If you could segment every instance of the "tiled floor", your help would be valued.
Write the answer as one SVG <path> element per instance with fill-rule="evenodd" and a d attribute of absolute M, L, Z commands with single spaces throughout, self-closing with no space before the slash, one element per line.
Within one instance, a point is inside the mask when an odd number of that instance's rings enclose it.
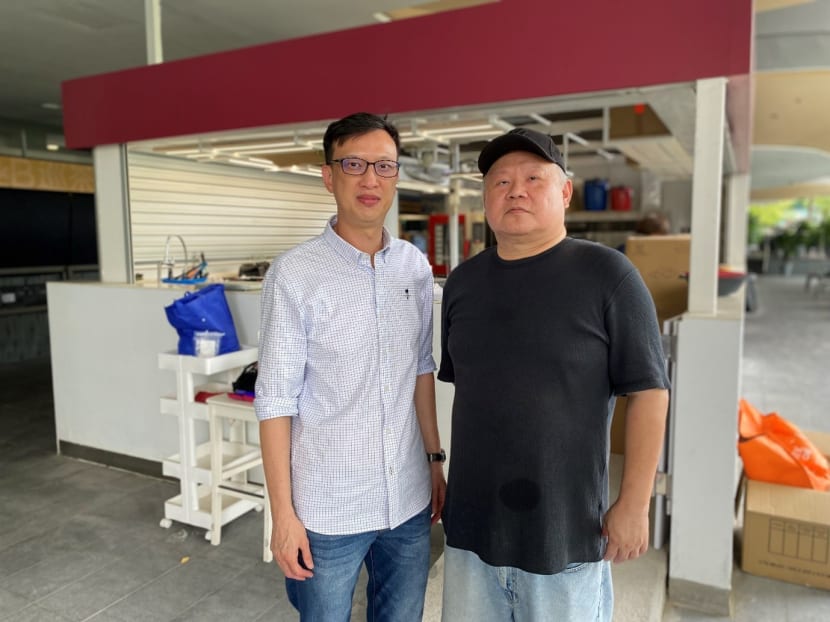
<path fill-rule="evenodd" d="M 204 540 L 204 531 L 175 523 L 168 531 L 158 526 L 164 500 L 176 493 L 175 484 L 55 455 L 54 429 L 48 361 L 0 366 L 0 621 L 81 621 L 112 622 L 201 620 L 297 620 L 286 600 L 278 567 L 259 561 L 262 515 L 252 513 L 223 528 L 222 546 L 214 547 Z M 776 410 L 802 427 L 830 431 L 830 382 L 830 292 L 816 298 L 803 291 L 804 278 L 763 277 L 758 284 L 761 311 L 747 318 L 743 394 L 763 411 Z M 764 620 L 779 622 L 830 621 L 830 593 L 745 575 L 737 569 L 733 580 L 737 622 Z M 694 622 L 718 619 L 667 607 L 665 622 Z M 358 588 L 353 620 L 366 619 Z M 440 554 L 440 530 L 434 531 L 433 559 Z M 650 589 L 664 589 L 660 579 Z"/>

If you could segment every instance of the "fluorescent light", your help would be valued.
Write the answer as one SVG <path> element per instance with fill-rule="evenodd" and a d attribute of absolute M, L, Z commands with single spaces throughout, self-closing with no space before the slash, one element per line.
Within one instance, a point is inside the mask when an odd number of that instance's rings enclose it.
<path fill-rule="evenodd" d="M 383 12 L 376 12 L 371 15 L 375 21 L 383 23 L 387 23 L 391 21 L 391 17 L 387 14 Z"/>
<path fill-rule="evenodd" d="M 50 143 L 46 145 L 46 149 L 50 151 L 58 151 L 59 149 L 59 145 Z"/>
<path fill-rule="evenodd" d="M 322 177 L 322 170 L 317 167 L 312 167 L 307 165 L 304 167 L 297 165 L 292 165 L 288 170 L 289 173 L 311 176 L 319 178 Z"/>
<path fill-rule="evenodd" d="M 202 153 L 201 149 L 195 148 L 183 148 L 181 149 L 176 149 L 162 150 L 165 154 L 170 155 L 194 155 Z"/>
<path fill-rule="evenodd" d="M 565 135 L 568 139 L 579 144 L 583 146 L 590 146 L 590 142 L 580 136 L 576 134 L 568 131 Z"/>
<path fill-rule="evenodd" d="M 261 161 L 256 161 L 246 160 L 235 158 L 228 158 L 227 162 L 234 164 L 262 169 L 270 169 L 275 166 L 272 162 L 258 159 L 255 159 Z M 267 162 L 267 165 L 264 163 Z"/>

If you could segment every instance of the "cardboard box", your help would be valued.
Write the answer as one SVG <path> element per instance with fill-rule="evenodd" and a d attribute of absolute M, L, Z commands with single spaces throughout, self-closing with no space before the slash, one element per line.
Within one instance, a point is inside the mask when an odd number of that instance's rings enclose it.
<path fill-rule="evenodd" d="M 672 235 L 634 236 L 627 238 L 625 250 L 627 256 L 638 269 L 654 300 L 660 326 L 666 319 L 682 314 L 687 310 L 688 296 L 688 280 L 681 276 L 689 272 L 690 260 L 690 234 L 685 234 Z"/>
<path fill-rule="evenodd" d="M 663 321 L 686 312 L 688 295 L 688 281 L 680 276 L 689 271 L 690 253 L 690 237 L 687 233 L 677 235 L 634 236 L 627 238 L 625 250 L 627 256 L 638 269 L 654 300 L 659 324 L 662 330 Z M 624 454 L 625 432 L 625 409 L 628 400 L 624 397 L 618 397 L 611 424 L 610 441 L 612 453 Z"/>
<path fill-rule="evenodd" d="M 830 590 L 830 492 L 807 489 L 747 480 L 744 505 L 742 568 L 745 572 L 793 583 Z M 803 431 L 825 455 L 830 455 L 830 434 Z"/>

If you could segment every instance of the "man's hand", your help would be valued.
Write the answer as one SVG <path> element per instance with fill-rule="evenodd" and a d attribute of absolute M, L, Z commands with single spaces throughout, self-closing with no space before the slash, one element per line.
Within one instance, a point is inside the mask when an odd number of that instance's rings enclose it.
<path fill-rule="evenodd" d="M 430 462 L 432 485 L 431 510 L 431 524 L 435 524 L 440 519 L 445 500 L 446 488 L 446 481 L 443 469 L 443 463 L 439 462 Z"/>
<path fill-rule="evenodd" d="M 274 516 L 270 547 L 276 561 L 286 578 L 302 581 L 313 576 L 312 570 L 314 565 L 305 528 L 295 514 L 292 513 L 278 517 Z M 299 564 L 302 558 L 303 565 Z"/>
<path fill-rule="evenodd" d="M 635 559 L 644 554 L 648 549 L 649 526 L 648 513 L 648 505 L 644 508 L 628 508 L 618 502 L 606 512 L 603 528 L 603 535 L 608 538 L 607 547 L 604 560 L 617 563 Z"/>

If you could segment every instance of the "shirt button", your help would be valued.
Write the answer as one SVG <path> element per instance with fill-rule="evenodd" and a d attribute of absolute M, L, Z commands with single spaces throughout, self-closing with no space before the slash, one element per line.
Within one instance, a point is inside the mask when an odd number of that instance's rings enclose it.
<path fill-rule="evenodd" d="M 394 474 L 394 469 L 395 468 L 391 467 L 389 469 L 389 474 L 392 475 Z"/>

